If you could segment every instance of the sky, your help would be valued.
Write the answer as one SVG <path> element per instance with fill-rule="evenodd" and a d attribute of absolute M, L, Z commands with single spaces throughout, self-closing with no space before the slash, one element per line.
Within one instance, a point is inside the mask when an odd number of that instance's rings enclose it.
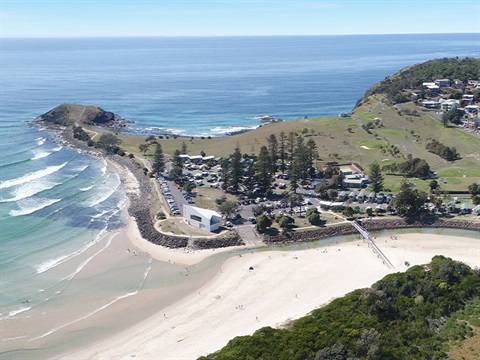
<path fill-rule="evenodd" d="M 480 0 L 369 0 L 195 0 L 0 0 L 0 37 L 67 37 L 152 36 L 261 36 L 284 35 L 319 35 L 445 33 L 480 33 Z"/>

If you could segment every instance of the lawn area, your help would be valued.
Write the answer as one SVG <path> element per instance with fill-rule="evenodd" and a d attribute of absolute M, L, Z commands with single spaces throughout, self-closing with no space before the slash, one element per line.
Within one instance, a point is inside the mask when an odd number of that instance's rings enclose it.
<path fill-rule="evenodd" d="M 380 128 L 376 130 L 379 134 L 392 138 L 398 138 L 405 137 L 406 132 L 404 130 L 392 128 Z"/>
<path fill-rule="evenodd" d="M 200 229 L 196 227 L 191 226 L 185 222 L 184 218 L 180 217 L 171 217 L 171 218 L 158 222 L 159 227 L 161 231 L 166 233 L 173 232 L 173 234 L 178 235 L 201 236 L 208 236 L 210 237 L 220 235 L 220 233 L 226 234 L 227 230 L 223 230 L 213 233 L 206 230 Z"/>
<path fill-rule="evenodd" d="M 193 198 L 195 202 L 195 206 L 208 209 L 217 209 L 217 205 L 214 200 L 223 196 L 226 196 L 227 200 L 238 201 L 237 197 L 231 194 L 225 193 L 223 190 L 215 188 L 210 188 L 206 185 L 204 186 L 198 187 L 194 190 L 197 192 L 197 196 Z"/>
<path fill-rule="evenodd" d="M 357 144 L 359 147 L 364 146 L 368 147 L 370 149 L 380 149 L 383 147 L 387 147 L 388 145 L 386 141 L 371 139 L 373 140 L 361 140 L 357 142 Z"/>

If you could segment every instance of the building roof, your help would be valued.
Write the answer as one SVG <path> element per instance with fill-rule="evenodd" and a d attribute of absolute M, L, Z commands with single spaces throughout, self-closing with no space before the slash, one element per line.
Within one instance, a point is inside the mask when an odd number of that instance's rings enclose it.
<path fill-rule="evenodd" d="M 202 215 L 203 217 L 207 219 L 211 219 L 213 217 L 220 217 L 221 219 L 221 214 L 213 210 L 201 208 L 189 205 L 184 205 L 185 207 L 189 207 L 191 208 Z"/>

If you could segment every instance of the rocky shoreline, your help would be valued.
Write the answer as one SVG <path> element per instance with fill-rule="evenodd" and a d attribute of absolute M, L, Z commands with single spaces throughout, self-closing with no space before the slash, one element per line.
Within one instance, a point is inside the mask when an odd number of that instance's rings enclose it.
<path fill-rule="evenodd" d="M 129 199 L 128 213 L 136 220 L 139 231 L 143 238 L 155 244 L 170 248 L 188 248 L 193 250 L 219 248 L 234 246 L 245 245 L 242 239 L 235 233 L 229 236 L 214 238 L 195 238 L 163 234 L 155 229 L 150 213 L 150 196 L 152 192 L 152 188 L 151 179 L 143 173 L 143 168 L 133 159 L 113 154 L 107 154 L 102 150 L 88 145 L 84 142 L 73 137 L 73 132 L 71 128 L 49 123 L 40 122 L 46 126 L 47 130 L 54 132 L 57 136 L 61 144 L 81 151 L 86 154 L 100 158 L 105 158 L 119 165 L 128 169 L 135 177 L 139 184 L 138 194 L 126 192 Z M 125 176 L 119 173 L 121 181 L 125 186 Z"/>
<path fill-rule="evenodd" d="M 424 228 L 428 227 L 435 228 L 448 228 L 472 230 L 480 232 L 480 222 L 475 222 L 463 220 L 437 219 L 428 223 L 423 223 L 418 221 L 414 222 L 408 222 L 403 219 L 382 219 L 378 220 L 370 220 L 362 222 L 362 226 L 368 231 L 376 231 L 386 229 L 417 228 Z M 358 232 L 350 223 L 346 224 L 337 225 L 310 230 L 301 231 L 292 233 L 280 234 L 273 236 L 266 234 L 264 236 L 265 243 L 269 244 L 306 242 L 334 236 L 353 234 Z"/>

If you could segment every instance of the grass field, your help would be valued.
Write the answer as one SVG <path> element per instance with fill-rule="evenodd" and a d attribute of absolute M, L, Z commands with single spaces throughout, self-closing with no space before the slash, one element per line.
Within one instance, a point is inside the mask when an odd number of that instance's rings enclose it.
<path fill-rule="evenodd" d="M 196 155 L 203 151 L 208 155 L 221 157 L 230 155 L 238 145 L 243 153 L 258 153 L 261 147 L 267 144 L 266 138 L 272 133 L 279 137 L 280 132 L 287 134 L 291 132 L 302 133 L 306 139 L 313 139 L 317 145 L 319 156 L 319 162 L 336 161 L 340 163 L 357 162 L 366 171 L 372 162 L 376 160 L 385 164 L 395 161 L 403 161 L 409 154 L 427 161 L 434 172 L 444 179 L 442 186 L 445 190 L 466 191 L 468 185 L 475 181 L 480 183 L 480 138 L 454 127 L 446 127 L 430 112 L 426 112 L 412 104 L 402 105 L 417 110 L 418 116 L 402 115 L 398 109 L 385 105 L 379 95 L 370 98 L 352 112 L 352 116 L 347 118 L 329 117 L 290 120 L 279 123 L 266 124 L 252 131 L 234 136 L 207 138 L 180 138 L 158 139 L 165 154 L 169 156 L 185 142 L 189 155 Z M 446 145 L 455 148 L 463 158 L 454 162 L 449 162 L 432 153 L 426 151 L 425 146 L 433 138 Z M 154 145 L 144 154 L 140 154 L 138 146 L 146 142 L 144 138 L 120 135 L 122 142 L 121 146 L 127 151 L 133 153 L 137 156 L 151 155 L 154 150 Z M 397 189 L 399 180 L 387 177 L 385 185 L 393 190 Z M 418 188 L 426 189 L 425 181 L 413 179 Z M 361 127 L 369 122 L 374 124 L 369 133 Z M 396 149 L 397 155 L 393 155 L 391 149 Z"/>

